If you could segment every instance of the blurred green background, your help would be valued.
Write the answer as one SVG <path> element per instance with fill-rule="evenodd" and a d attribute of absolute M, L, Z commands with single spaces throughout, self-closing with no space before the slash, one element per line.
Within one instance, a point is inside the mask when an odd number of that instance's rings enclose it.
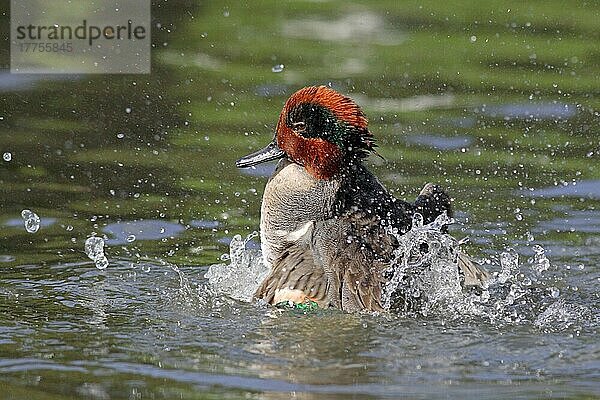
<path fill-rule="evenodd" d="M 12 161 L 0 163 L 1 249 L 14 259 L 8 263 L 47 262 L 80 258 L 84 238 L 95 232 L 113 237 L 106 226 L 116 222 L 122 234 L 124 221 L 150 220 L 153 225 L 169 222 L 177 234 L 136 241 L 134 250 L 192 264 L 212 263 L 225 250 L 228 236 L 258 229 L 260 199 L 268 168 L 247 174 L 234 168 L 234 160 L 269 141 L 284 100 L 296 90 L 306 85 L 327 84 L 354 98 L 365 110 L 385 161 L 372 157 L 367 162 L 398 197 L 412 199 L 426 181 L 439 182 L 450 187 L 465 234 L 502 227 L 510 236 L 482 239 L 507 243 L 533 229 L 537 222 L 562 215 L 558 205 L 585 210 L 597 208 L 599 197 L 550 199 L 523 196 L 522 188 L 562 185 L 576 181 L 600 180 L 598 153 L 600 30 L 600 8 L 596 2 L 543 1 L 514 4 L 510 2 L 412 1 L 347 2 L 329 1 L 200 2 L 179 0 L 152 2 L 152 73 L 148 75 L 112 75 L 48 76 L 0 74 L 0 152 L 11 152 Z M 26 207 L 38 213 L 47 224 L 36 236 L 26 233 L 18 222 L 19 212 Z M 1 59 L 7 68 L 9 13 L 3 11 Z M 566 237 L 550 230 L 541 234 L 571 241 L 585 239 L 585 231 Z M 113 256 L 128 256 L 118 245 L 110 251 Z"/>

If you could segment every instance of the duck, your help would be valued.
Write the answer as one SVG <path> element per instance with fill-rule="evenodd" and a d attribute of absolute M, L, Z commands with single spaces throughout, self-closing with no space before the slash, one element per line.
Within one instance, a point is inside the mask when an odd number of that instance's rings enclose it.
<path fill-rule="evenodd" d="M 265 147 L 236 161 L 237 168 L 248 168 L 268 161 L 279 160 L 265 187 L 261 205 L 260 234 L 262 255 L 269 272 L 256 291 L 255 297 L 274 305 L 283 303 L 296 304 L 312 303 L 321 308 L 335 308 L 349 312 L 366 311 L 385 312 L 382 296 L 395 250 L 398 246 L 398 237 L 411 229 L 414 215 L 419 213 L 426 225 L 442 214 L 452 216 L 451 199 L 447 191 L 437 184 L 426 183 L 413 203 L 395 198 L 363 163 L 369 154 L 376 153 L 376 144 L 363 111 L 352 99 L 327 86 L 309 86 L 296 91 L 285 102 L 276 126 L 274 139 Z M 464 286 L 481 286 L 489 277 L 488 272 L 465 255 L 457 259 Z"/>

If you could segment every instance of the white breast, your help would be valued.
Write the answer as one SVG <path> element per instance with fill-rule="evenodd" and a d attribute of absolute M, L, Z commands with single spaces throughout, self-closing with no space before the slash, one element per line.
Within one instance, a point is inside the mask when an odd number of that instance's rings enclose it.
<path fill-rule="evenodd" d="M 287 160 L 281 160 L 274 174 L 266 185 L 261 208 L 261 243 L 264 259 L 269 266 L 285 247 L 286 242 L 295 242 L 304 238 L 312 232 L 312 228 L 315 221 L 331 218 L 333 211 L 333 205 L 340 182 L 319 180 L 307 173 L 303 167 Z"/>

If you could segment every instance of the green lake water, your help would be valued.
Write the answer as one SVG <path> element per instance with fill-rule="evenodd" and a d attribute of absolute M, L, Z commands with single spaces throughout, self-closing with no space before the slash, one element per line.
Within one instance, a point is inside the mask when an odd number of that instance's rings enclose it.
<path fill-rule="evenodd" d="M 388 1 L 204 2 L 174 0 L 152 2 L 152 73 L 147 75 L 25 75 L 9 73 L 9 14 L 4 3 L 0 6 L 0 154 L 0 384 L 3 398 L 57 399 L 70 398 L 303 398 L 591 398 L 600 396 L 600 295 L 600 6 L 595 2 L 484 2 Z M 413 200 L 426 181 L 446 185 L 454 199 L 456 224 L 449 229 L 456 238 L 470 237 L 464 248 L 493 272 L 499 273 L 501 254 L 511 248 L 519 257 L 519 268 L 512 272 L 520 292 L 510 303 L 500 287 L 483 312 L 459 315 L 441 309 L 427 315 L 353 315 L 331 310 L 309 312 L 279 311 L 261 304 L 242 302 L 213 292 L 204 275 L 211 264 L 220 263 L 234 235 L 246 236 L 258 230 L 262 190 L 274 166 L 236 170 L 234 160 L 267 144 L 286 98 L 302 86 L 326 84 L 355 99 L 364 109 L 382 157 L 367 158 L 367 165 L 398 198 Z M 86 239 L 92 235 L 104 237 L 109 267 L 98 270 L 83 250 Z M 27 233 L 20 213 L 28 208 L 42 219 L 37 233 Z M 551 264 L 541 277 L 534 275 L 537 245 L 542 247 Z M 247 251 L 260 248 L 255 238 Z"/>

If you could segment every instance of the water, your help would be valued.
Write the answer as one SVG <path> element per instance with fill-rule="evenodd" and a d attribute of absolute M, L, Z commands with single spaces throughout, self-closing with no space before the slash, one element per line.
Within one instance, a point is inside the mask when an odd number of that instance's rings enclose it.
<path fill-rule="evenodd" d="M 107 258 L 104 253 L 104 247 L 105 243 L 103 239 L 99 237 L 93 236 L 85 240 L 85 252 L 88 257 L 93 261 L 98 269 L 104 269 L 108 267 L 109 263 Z"/>
<path fill-rule="evenodd" d="M 29 233 L 35 233 L 39 230 L 40 226 L 40 219 L 38 215 L 30 210 L 25 209 L 21 211 L 21 215 L 23 219 L 26 231 Z"/>
<path fill-rule="evenodd" d="M 567 119 L 576 115 L 577 111 L 575 105 L 571 104 L 566 104 L 555 102 L 549 103 L 536 103 L 510 104 L 488 107 L 482 107 L 481 112 L 491 117 L 507 119 L 530 119 L 541 120 L 546 119 L 550 120 L 563 119 Z"/>
<path fill-rule="evenodd" d="M 511 325 L 532 324 L 538 327 L 562 330 L 576 324 L 597 329 L 600 318 L 597 302 L 590 307 L 578 304 L 582 300 L 577 296 L 562 295 L 556 285 L 564 284 L 568 278 L 556 275 L 558 269 L 551 265 L 543 247 L 538 244 L 530 244 L 534 255 L 525 262 L 519 259 L 519 254 L 513 249 L 509 248 L 499 254 L 497 264 L 488 262 L 486 268 L 495 271 L 491 277 L 484 281 L 481 288 L 470 289 L 463 287 L 457 259 L 462 243 L 440 230 L 444 226 L 454 222 L 444 214 L 431 223 L 423 226 L 423 216 L 415 214 L 412 229 L 404 235 L 397 235 L 399 244 L 386 275 L 388 279 L 382 298 L 387 317 L 402 316 L 441 317 L 445 320 L 465 321 L 473 317 L 480 321 L 499 325 L 506 322 Z M 223 254 L 222 259 L 230 262 L 211 265 L 205 276 L 212 291 L 246 302 L 254 302 L 253 296 L 268 272 L 263 262 L 260 250 L 248 249 L 248 243 L 259 235 L 255 232 L 243 239 L 237 234 L 231 242 L 229 254 Z M 575 293 L 579 290 L 571 287 Z"/>
<path fill-rule="evenodd" d="M 593 180 L 589 181 L 581 180 L 583 181 L 562 182 L 552 187 L 548 187 L 535 189 L 527 193 L 529 196 L 536 197 L 554 198 L 559 197 L 575 197 L 579 198 L 586 197 L 600 199 L 600 180 Z"/>
<path fill-rule="evenodd" d="M 247 248 L 248 242 L 258 236 L 258 232 L 253 232 L 244 239 L 239 235 L 234 236 L 230 243 L 230 250 L 229 254 L 224 254 L 221 259 L 230 263 L 215 264 L 210 266 L 205 276 L 208 280 L 208 285 L 217 293 L 224 294 L 229 297 L 243 301 L 249 302 L 253 301 L 254 294 L 262 282 L 267 276 L 269 272 L 268 267 L 264 264 L 261 251 Z"/>
<path fill-rule="evenodd" d="M 433 135 L 413 135 L 406 138 L 407 141 L 420 145 L 427 146 L 440 150 L 452 150 L 464 148 L 468 147 L 472 142 L 472 138 L 466 136 L 452 137 L 441 137 Z"/>
<path fill-rule="evenodd" d="M 334 1 L 289 5 L 196 3 L 177 0 L 153 4 L 153 66 L 151 75 L 21 76 L 0 72 L 0 147 L 12 157 L 0 166 L 0 385 L 7 398 L 323 398 L 591 398 L 600 396 L 599 354 L 600 172 L 598 77 L 593 55 L 598 53 L 599 8 L 591 3 L 565 8 L 561 1 L 535 4 L 437 3 L 352 4 Z M 366 164 L 398 198 L 413 200 L 427 181 L 449 186 L 456 210 L 449 238 L 431 226 L 419 226 L 402 241 L 405 253 L 395 265 L 397 289 L 412 278 L 416 307 L 380 315 L 277 309 L 250 299 L 262 274 L 258 240 L 250 234 L 259 228 L 260 198 L 273 165 L 239 172 L 233 161 L 271 141 L 283 101 L 296 89 L 307 84 L 330 84 L 362 104 L 382 157 L 370 157 Z M 468 254 L 491 271 L 491 282 L 481 291 L 462 290 L 450 248 Z M 33 234 L 24 229 L 23 209 L 39 215 L 39 230 Z M 437 255 L 433 259 L 416 251 L 420 239 Z M 95 241 L 86 255 L 86 240 Z M 284 63 L 281 74 L 271 68 Z M 0 15 L 9 27 L 9 13 Z"/>
<path fill-rule="evenodd" d="M 284 68 L 284 65 L 282 64 L 280 64 L 273 66 L 271 70 L 273 71 L 271 72 L 278 73 L 283 72 Z"/>

